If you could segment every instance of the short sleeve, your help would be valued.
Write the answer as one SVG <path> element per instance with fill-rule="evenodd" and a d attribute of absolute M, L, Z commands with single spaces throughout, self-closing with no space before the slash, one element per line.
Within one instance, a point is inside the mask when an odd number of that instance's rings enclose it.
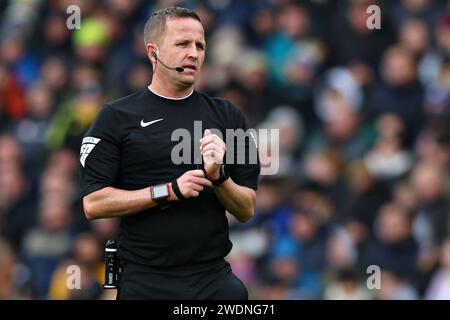
<path fill-rule="evenodd" d="M 257 146 L 256 133 L 254 129 L 248 129 L 246 123 L 244 116 L 240 110 L 230 103 L 230 120 L 231 122 L 229 127 L 234 129 L 234 139 L 227 139 L 227 141 L 233 141 L 233 146 L 227 146 L 227 153 L 225 157 L 226 168 L 234 182 L 240 185 L 255 189 L 256 191 L 260 172 L 260 164 Z M 227 154 L 232 151 L 232 154 Z"/>
<path fill-rule="evenodd" d="M 112 107 L 105 105 L 98 115 L 95 121 L 82 140 L 80 151 L 80 187 L 81 195 L 83 196 L 108 186 L 115 186 L 117 182 L 118 173 L 120 158 L 120 141 L 119 134 L 120 134 L 118 117 L 116 116 L 116 112 Z"/>

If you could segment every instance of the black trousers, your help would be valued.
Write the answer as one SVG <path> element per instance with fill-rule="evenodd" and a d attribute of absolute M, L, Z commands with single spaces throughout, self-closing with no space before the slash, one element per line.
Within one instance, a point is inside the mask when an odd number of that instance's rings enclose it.
<path fill-rule="evenodd" d="M 248 292 L 245 286 L 240 279 L 233 274 L 229 263 L 223 260 L 206 265 L 158 270 L 134 263 L 128 261 L 124 263 L 119 279 L 117 300 L 137 299 L 170 300 L 248 300 Z"/>

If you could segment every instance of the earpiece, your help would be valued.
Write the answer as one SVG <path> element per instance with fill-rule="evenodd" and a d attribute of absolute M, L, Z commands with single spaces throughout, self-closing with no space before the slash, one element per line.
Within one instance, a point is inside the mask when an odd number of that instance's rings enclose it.
<path fill-rule="evenodd" d="M 163 63 L 157 56 L 156 52 L 155 51 L 151 51 L 153 52 L 151 53 L 154 58 L 158 61 L 165 67 L 168 69 L 172 70 L 176 70 L 178 72 L 183 72 L 184 70 L 184 68 L 180 66 L 176 67 L 170 67 Z"/>

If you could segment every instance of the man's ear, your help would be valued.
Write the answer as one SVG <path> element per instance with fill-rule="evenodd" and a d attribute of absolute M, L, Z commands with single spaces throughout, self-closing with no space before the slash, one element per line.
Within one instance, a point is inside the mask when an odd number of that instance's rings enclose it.
<path fill-rule="evenodd" d="M 156 59 L 152 53 L 157 51 L 157 48 L 155 44 L 153 43 L 148 43 L 147 42 L 146 47 L 147 56 L 149 59 L 153 64 L 156 63 Z"/>

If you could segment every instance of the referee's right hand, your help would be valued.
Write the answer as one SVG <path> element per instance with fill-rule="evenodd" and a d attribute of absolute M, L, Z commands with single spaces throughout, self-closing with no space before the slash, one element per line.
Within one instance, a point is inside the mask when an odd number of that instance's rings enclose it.
<path fill-rule="evenodd" d="M 197 197 L 204 188 L 205 187 L 213 187 L 211 181 L 205 178 L 205 174 L 203 170 L 191 170 L 186 172 L 177 179 L 177 183 L 180 191 L 185 198 Z M 179 200 L 173 192 L 173 190 L 170 191 L 176 199 Z"/>

